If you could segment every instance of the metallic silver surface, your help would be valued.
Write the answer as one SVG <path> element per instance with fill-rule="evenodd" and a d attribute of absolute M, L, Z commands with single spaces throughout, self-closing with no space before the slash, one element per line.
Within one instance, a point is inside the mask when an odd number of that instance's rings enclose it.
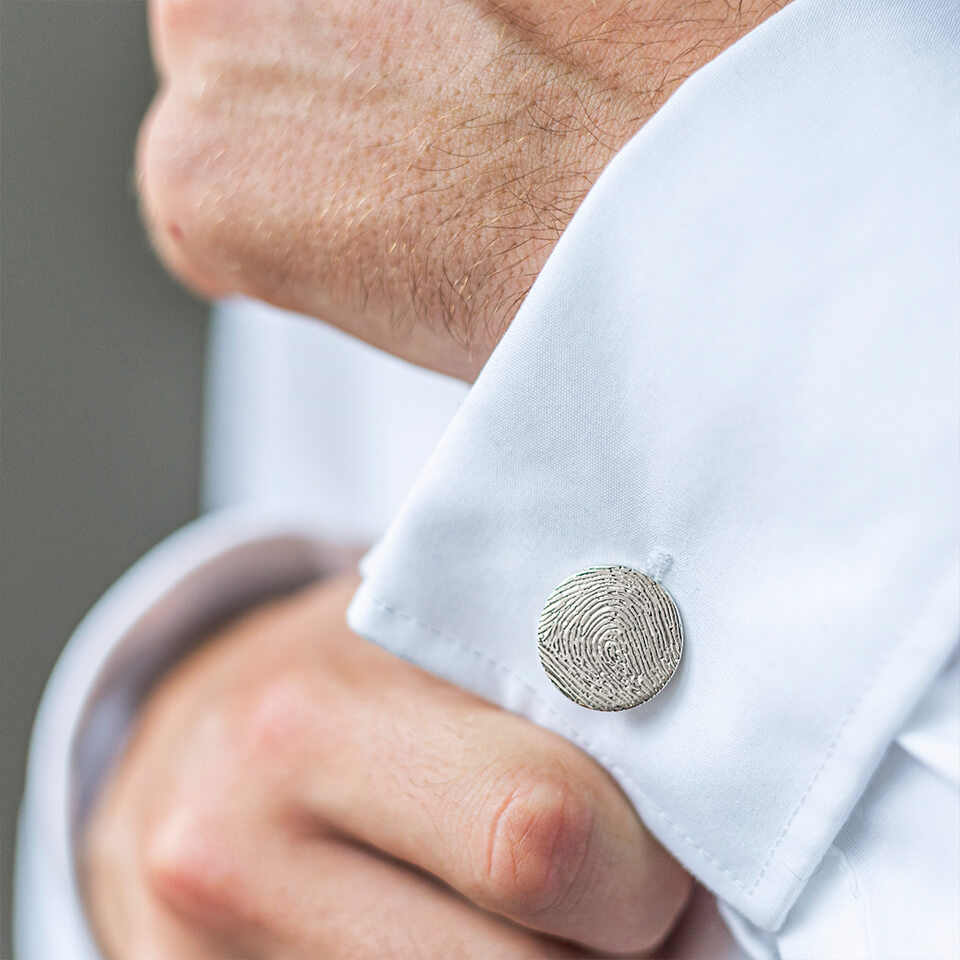
<path fill-rule="evenodd" d="M 539 657 L 548 676 L 562 693 L 581 706 L 604 711 L 617 711 L 632 708 L 652 698 L 668 683 L 680 661 L 683 643 L 682 624 L 674 602 L 661 585 L 647 575 L 623 566 L 593 567 L 569 577 L 557 586 L 542 609 L 538 631 Z"/>

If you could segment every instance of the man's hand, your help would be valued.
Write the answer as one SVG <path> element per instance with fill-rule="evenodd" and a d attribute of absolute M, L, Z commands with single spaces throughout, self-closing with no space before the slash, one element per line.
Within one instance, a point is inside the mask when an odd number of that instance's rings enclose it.
<path fill-rule="evenodd" d="M 503 332 L 560 234 L 605 163 L 687 76 L 775 10 L 786 0 L 659 0 L 655 3 L 583 0 L 151 0 L 152 32 L 162 88 L 141 135 L 138 166 L 145 215 L 157 247 L 170 267 L 202 294 L 239 292 L 321 318 L 407 359 L 471 380 Z"/>
<path fill-rule="evenodd" d="M 426 674 L 360 639 L 345 626 L 345 608 L 356 582 L 332 581 L 259 609 L 224 628 L 167 676 L 150 697 L 131 743 L 94 811 L 85 839 L 85 888 L 91 916 L 108 956 L 128 958 L 250 957 L 357 958 L 524 958 L 580 955 L 552 936 L 604 951 L 639 951 L 657 944 L 672 928 L 689 895 L 691 881 L 645 830 L 617 786 L 594 761 L 565 740 Z"/>

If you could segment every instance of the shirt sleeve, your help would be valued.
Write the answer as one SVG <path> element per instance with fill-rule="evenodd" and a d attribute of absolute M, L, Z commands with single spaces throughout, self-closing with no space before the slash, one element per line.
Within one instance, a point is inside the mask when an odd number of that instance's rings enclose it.
<path fill-rule="evenodd" d="M 98 790 L 131 730 L 142 699 L 159 676 L 216 626 L 235 614 L 349 565 L 355 554 L 327 547 L 315 517 L 271 508 L 235 508 L 207 516 L 186 527 L 155 548 L 115 584 L 84 619 L 66 645 L 45 691 L 34 728 L 19 829 L 15 898 L 15 946 L 19 960 L 96 960 L 100 955 L 87 924 L 76 875 L 75 844 Z"/>
<path fill-rule="evenodd" d="M 936 0 L 864 0 L 844 4 L 796 0 L 692 77 L 610 164 L 584 202 L 425 469 L 403 511 L 370 559 L 349 616 L 356 631 L 411 660 L 565 735 L 607 766 L 665 846 L 736 914 L 759 930 L 776 931 L 818 868 L 904 723 L 955 649 L 958 635 L 958 292 L 960 7 Z M 537 658 L 537 623 L 544 602 L 558 583 L 586 567 L 620 564 L 655 574 L 676 602 L 685 631 L 683 663 L 658 698 L 621 714 L 593 712 L 570 702 L 550 683 Z"/>

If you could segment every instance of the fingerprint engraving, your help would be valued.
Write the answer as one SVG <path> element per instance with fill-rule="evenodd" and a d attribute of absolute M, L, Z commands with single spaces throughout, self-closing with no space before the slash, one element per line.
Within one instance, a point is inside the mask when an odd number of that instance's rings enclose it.
<path fill-rule="evenodd" d="M 540 659 L 549 678 L 564 695 L 582 706 L 601 711 L 617 711 L 632 708 L 656 696 L 670 680 L 680 661 L 683 645 L 682 624 L 675 604 L 660 584 L 644 574 L 623 566 L 593 567 L 567 578 L 553 591 L 542 610 L 537 634 Z"/>

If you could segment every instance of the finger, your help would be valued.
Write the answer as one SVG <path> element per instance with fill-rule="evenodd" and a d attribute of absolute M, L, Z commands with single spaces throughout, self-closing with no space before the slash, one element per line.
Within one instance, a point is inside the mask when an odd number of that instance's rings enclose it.
<path fill-rule="evenodd" d="M 317 688 L 296 684 L 276 689 L 260 702 L 258 723 L 268 744 L 294 743 L 305 770 L 305 801 L 311 811 L 334 828 L 434 874 L 479 905 L 532 928 L 604 951 L 644 950 L 656 944 L 669 932 L 689 893 L 690 879 L 644 828 L 623 794 L 602 768 L 568 741 L 442 682 L 361 640 L 346 629 L 328 633 L 318 652 Z M 336 603 L 335 592 L 304 603 L 303 617 L 317 616 L 310 604 Z"/>
<path fill-rule="evenodd" d="M 113 960 L 208 960 L 265 955 L 262 919 L 256 910 L 245 908 L 225 917 L 219 892 L 230 888 L 233 905 L 252 903 L 251 891 L 256 889 L 256 870 L 244 869 L 243 864 L 255 864 L 275 830 L 264 829 L 266 819 L 253 820 L 248 794 L 239 792 L 221 767 L 203 792 L 204 803 L 172 802 L 153 781 L 150 769 L 131 767 L 129 753 L 120 760 L 120 776 L 112 777 L 98 801 L 84 832 L 81 860 L 82 890 L 100 954 Z M 153 730 L 149 736 L 153 746 L 165 746 Z M 223 805 L 224 797 L 239 798 L 245 802 Z"/>
<path fill-rule="evenodd" d="M 95 904 L 102 921 L 98 931 L 105 956 L 130 960 L 208 960 L 250 957 L 314 958 L 319 957 L 384 958 L 459 957 L 465 960 L 556 958 L 566 960 L 580 955 L 569 945 L 550 941 L 476 908 L 427 877 L 357 846 L 307 835 L 287 822 L 226 811 L 213 797 L 208 806 L 193 806 L 167 816 L 150 838 L 143 870 L 121 869 L 129 881 L 111 888 L 108 903 Z M 130 865 L 136 862 L 139 831 L 117 830 L 119 843 L 99 844 L 99 856 L 110 856 Z"/>
<path fill-rule="evenodd" d="M 675 928 L 667 940 L 657 951 L 657 957 L 661 960 L 716 960 L 720 958 L 732 958 L 741 955 L 719 911 L 716 898 L 705 888 L 696 883 L 687 907 Z"/>
<path fill-rule="evenodd" d="M 579 955 L 568 945 L 552 942 L 476 908 L 427 877 L 351 843 L 318 837 L 284 824 L 266 834 L 259 830 L 255 861 L 244 854 L 241 842 L 218 822 L 195 818 L 171 824 L 154 849 L 148 874 L 156 906 L 151 923 L 139 925 L 161 939 L 162 946 L 204 942 L 217 945 L 210 956 L 255 956 L 293 958 L 340 957 L 376 960 L 384 958 L 461 957 L 465 960 L 567 958 Z M 256 875 L 256 883 L 242 882 L 237 873 L 238 856 Z"/>

